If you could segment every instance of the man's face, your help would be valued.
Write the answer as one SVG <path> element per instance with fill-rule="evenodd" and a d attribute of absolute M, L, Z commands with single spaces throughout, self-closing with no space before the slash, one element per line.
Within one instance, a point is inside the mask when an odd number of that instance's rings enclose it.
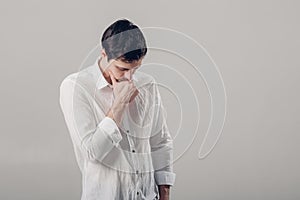
<path fill-rule="evenodd" d="M 108 71 L 111 71 L 117 81 L 127 80 L 131 80 L 132 78 L 132 76 L 135 72 L 141 65 L 142 61 L 142 59 L 135 61 L 131 63 L 123 62 L 125 61 L 111 59 L 107 64 L 105 71 L 106 74 L 108 74 Z"/>

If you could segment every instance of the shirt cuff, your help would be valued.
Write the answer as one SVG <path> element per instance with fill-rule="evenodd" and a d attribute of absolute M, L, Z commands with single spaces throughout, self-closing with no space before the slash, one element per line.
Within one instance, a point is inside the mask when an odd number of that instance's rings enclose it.
<path fill-rule="evenodd" d="M 176 174 L 172 172 L 164 171 L 156 171 L 154 174 L 157 186 L 158 185 L 169 185 L 173 186 L 175 182 Z"/>
<path fill-rule="evenodd" d="M 98 125 L 98 128 L 102 129 L 112 141 L 112 143 L 117 144 L 122 140 L 122 136 L 117 125 L 114 120 L 109 117 L 105 117 Z"/>

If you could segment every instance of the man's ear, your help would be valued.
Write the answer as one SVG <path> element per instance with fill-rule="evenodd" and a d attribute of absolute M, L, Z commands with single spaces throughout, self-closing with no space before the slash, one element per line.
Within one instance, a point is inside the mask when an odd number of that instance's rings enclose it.
<path fill-rule="evenodd" d="M 101 49 L 101 54 L 102 58 L 104 58 L 107 62 L 107 55 L 105 51 L 105 49 Z"/>
<path fill-rule="evenodd" d="M 102 66 L 104 67 L 103 71 L 104 69 L 105 71 L 108 66 L 108 58 L 106 53 L 104 49 L 101 49 L 101 60 Z"/>
<path fill-rule="evenodd" d="M 104 49 L 102 49 L 101 52 L 101 64 L 103 68 L 104 71 L 110 66 L 113 61 L 114 63 L 114 59 L 110 59 L 109 63 L 108 60 L 108 58 L 106 53 Z"/>

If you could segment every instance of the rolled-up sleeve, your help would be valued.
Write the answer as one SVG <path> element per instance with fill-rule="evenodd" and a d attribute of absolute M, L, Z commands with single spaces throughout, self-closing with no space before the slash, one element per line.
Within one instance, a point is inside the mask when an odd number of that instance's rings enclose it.
<path fill-rule="evenodd" d="M 123 139 L 119 129 L 114 120 L 108 117 L 104 117 L 97 125 L 97 123 L 91 101 L 88 97 L 87 92 L 81 85 L 74 80 L 69 78 L 63 80 L 60 86 L 60 105 L 69 131 L 72 139 L 73 145 L 77 146 L 88 159 L 95 161 L 101 161 L 111 152 L 113 148 L 117 147 L 119 142 Z"/>
<path fill-rule="evenodd" d="M 170 134 L 167 126 L 166 119 L 164 112 L 164 110 L 159 91 L 156 84 L 154 82 L 153 96 L 152 96 L 155 103 L 154 110 L 152 130 L 152 135 L 150 139 L 151 149 L 151 153 L 153 165 L 155 171 L 154 174 L 155 180 L 157 185 L 174 185 L 176 175 L 173 171 L 173 141 Z"/>

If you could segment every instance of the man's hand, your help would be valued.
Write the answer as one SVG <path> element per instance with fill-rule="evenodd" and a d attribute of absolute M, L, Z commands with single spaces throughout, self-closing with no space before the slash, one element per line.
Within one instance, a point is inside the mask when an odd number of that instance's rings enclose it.
<path fill-rule="evenodd" d="M 170 186 L 168 185 L 159 185 L 158 188 L 159 186 L 159 190 L 160 200 L 169 200 Z"/>
<path fill-rule="evenodd" d="M 112 81 L 113 89 L 114 101 L 112 106 L 106 116 L 107 116 L 113 119 L 119 126 L 121 122 L 124 110 L 129 103 L 134 100 L 134 98 L 138 95 L 138 91 L 134 85 L 132 81 L 127 81 L 129 80 L 123 81 L 117 82 L 117 81 L 111 72 L 109 70 L 109 74 Z"/>
<path fill-rule="evenodd" d="M 115 97 L 115 101 L 118 103 L 122 103 L 127 104 L 129 103 L 137 96 L 138 92 L 137 88 L 135 86 L 131 80 L 125 80 L 117 82 L 117 81 L 111 72 L 109 70 L 109 74 L 112 81 L 114 97 Z"/>
<path fill-rule="evenodd" d="M 136 89 L 134 93 L 132 94 L 130 99 L 129 102 L 130 104 L 134 99 L 139 93 L 140 92 Z"/>

